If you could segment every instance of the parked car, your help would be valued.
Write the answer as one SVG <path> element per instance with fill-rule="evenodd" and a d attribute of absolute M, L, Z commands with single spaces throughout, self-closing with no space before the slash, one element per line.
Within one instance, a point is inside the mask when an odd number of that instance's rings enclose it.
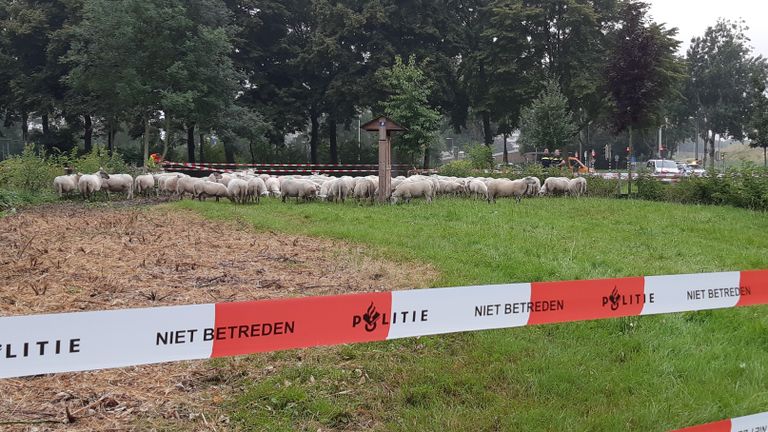
<path fill-rule="evenodd" d="M 671 160 L 653 159 L 648 161 L 646 166 L 652 174 L 657 175 L 678 175 L 682 173 L 675 161 Z"/>

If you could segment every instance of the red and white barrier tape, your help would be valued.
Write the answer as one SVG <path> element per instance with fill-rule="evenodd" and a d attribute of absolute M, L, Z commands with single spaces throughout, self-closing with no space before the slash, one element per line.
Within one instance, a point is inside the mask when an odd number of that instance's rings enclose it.
<path fill-rule="evenodd" d="M 369 170 L 313 170 L 287 169 L 256 169 L 254 173 L 277 174 L 281 174 L 285 173 L 294 174 L 308 174 L 312 173 L 329 174 L 356 173 L 362 173 L 375 174 L 377 171 Z M 212 168 L 202 167 L 191 167 L 187 168 L 181 167 L 166 167 L 165 171 L 169 172 L 189 170 L 224 173 L 232 173 L 236 171 L 229 169 Z"/>
<path fill-rule="evenodd" d="M 307 168 L 311 169 L 318 168 L 367 168 L 378 169 L 378 164 L 312 164 L 290 163 L 209 163 L 205 162 L 189 163 L 181 162 L 163 161 L 162 164 L 168 166 L 187 166 L 210 167 L 259 167 L 298 168 Z M 405 164 L 393 164 L 392 168 L 408 168 L 409 166 Z"/>
<path fill-rule="evenodd" d="M 768 270 L 554 282 L 542 282 L 444 288 L 257 301 L 10 317 L 0 318 L 0 378 L 117 367 L 172 361 L 228 356 L 316 346 L 364 342 L 448 333 L 630 316 L 723 308 L 768 303 Z"/>
<path fill-rule="evenodd" d="M 258 168 L 251 170 L 257 173 L 275 174 L 280 173 L 298 174 L 321 173 L 331 174 L 354 173 L 362 173 L 375 174 L 379 171 L 372 169 L 362 169 L 358 170 L 352 169 L 305 169 L 273 168 Z M 169 165 L 164 168 L 167 172 L 190 170 L 209 172 L 232 173 L 236 170 L 221 168 L 213 168 L 201 166 L 194 164 L 181 164 L 177 165 Z"/>
<path fill-rule="evenodd" d="M 763 432 L 768 431 L 768 412 L 729 419 L 701 425 L 686 428 L 673 431 L 671 432 Z"/>

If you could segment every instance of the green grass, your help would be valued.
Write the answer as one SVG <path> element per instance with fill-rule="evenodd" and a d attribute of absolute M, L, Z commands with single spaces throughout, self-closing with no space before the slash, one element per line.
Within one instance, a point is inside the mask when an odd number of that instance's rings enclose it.
<path fill-rule="evenodd" d="M 539 326 L 276 353 L 248 357 L 254 368 L 279 363 L 276 373 L 259 382 L 243 383 L 244 391 L 226 404 L 233 418 L 243 429 L 263 431 L 373 429 L 393 431 L 518 430 L 660 431 L 768 410 L 768 307 L 753 307 L 749 308 Z M 237 206 L 227 203 L 177 203 L 176 208 L 192 209 L 210 218 L 243 220 L 258 229 L 336 238 L 367 245 L 372 252 L 396 260 L 430 262 L 441 274 L 435 285 L 537 281 L 768 268 L 768 215 L 727 207 L 691 206 L 630 200 L 590 199 L 538 199 L 489 205 L 481 202 L 442 199 L 430 205 L 420 202 L 399 206 L 372 206 L 281 203 L 274 199 L 257 206 Z"/>
<path fill-rule="evenodd" d="M 19 190 L 0 189 L 0 217 L 13 213 L 14 209 L 20 207 L 33 206 L 56 201 L 58 198 L 52 191 L 46 190 L 35 192 L 31 192 Z"/>

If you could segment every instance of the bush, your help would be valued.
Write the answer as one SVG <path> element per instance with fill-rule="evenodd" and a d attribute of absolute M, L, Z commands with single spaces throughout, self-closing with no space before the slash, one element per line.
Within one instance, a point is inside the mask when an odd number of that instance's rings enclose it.
<path fill-rule="evenodd" d="M 50 188 L 54 177 L 64 174 L 64 168 L 60 164 L 58 158 L 47 158 L 45 154 L 40 155 L 36 154 L 33 146 L 29 145 L 24 148 L 22 154 L 10 157 L 4 161 L 0 162 L 0 187 L 14 190 L 18 190 L 32 192 L 42 191 Z"/>
<path fill-rule="evenodd" d="M 110 157 L 105 149 L 96 147 L 91 153 L 79 158 L 75 156 L 75 149 L 70 153 L 61 153 L 47 154 L 42 150 L 38 155 L 33 145 L 25 146 L 22 153 L 0 162 L 0 207 L 12 207 L 25 204 L 32 204 L 49 201 L 55 198 L 52 187 L 53 179 L 57 176 L 66 174 L 70 167 L 74 172 L 91 173 L 96 172 L 102 167 L 109 173 L 129 173 L 133 175 L 137 174 L 137 170 L 127 165 L 119 154 L 115 153 Z"/>
<path fill-rule="evenodd" d="M 641 174 L 638 178 L 636 183 L 637 189 L 637 197 L 647 200 L 659 201 L 664 199 L 665 195 L 665 185 L 660 181 L 647 174 Z"/>
<path fill-rule="evenodd" d="M 480 170 L 493 168 L 494 164 L 494 160 L 492 151 L 490 147 L 479 144 L 471 147 L 468 151 L 468 158 L 471 162 L 472 167 Z"/>
<path fill-rule="evenodd" d="M 687 204 L 727 205 L 756 210 L 768 210 L 768 174 L 764 169 L 748 165 L 740 169 L 702 177 L 693 176 L 681 178 L 679 182 L 668 185 L 663 184 L 660 180 L 645 176 L 641 176 L 637 183 L 638 187 L 638 197 L 643 199 L 674 202 Z"/>
<path fill-rule="evenodd" d="M 440 168 L 440 174 L 445 176 L 456 177 L 468 177 L 473 175 L 473 165 L 471 161 L 467 160 L 457 160 L 451 162 L 444 165 Z"/>
<path fill-rule="evenodd" d="M 595 197 L 616 197 L 618 194 L 619 180 L 605 179 L 599 176 L 586 176 L 587 182 L 587 195 Z"/>
<path fill-rule="evenodd" d="M 106 148 L 95 146 L 91 152 L 79 158 L 73 158 L 69 161 L 75 172 L 80 172 L 85 174 L 90 173 L 96 173 L 101 167 L 108 173 L 127 173 L 133 175 L 138 174 L 138 169 L 132 167 L 127 164 L 119 153 L 115 152 L 110 156 Z"/>

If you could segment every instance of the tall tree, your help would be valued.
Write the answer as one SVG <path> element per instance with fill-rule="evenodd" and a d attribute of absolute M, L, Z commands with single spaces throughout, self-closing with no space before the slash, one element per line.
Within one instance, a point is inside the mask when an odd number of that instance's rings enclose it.
<path fill-rule="evenodd" d="M 690 74 L 689 97 L 695 104 L 695 114 L 703 126 L 702 136 L 708 148 L 710 166 L 714 167 L 715 135 L 732 137 L 739 140 L 743 139 L 746 126 L 750 118 L 750 102 L 747 96 L 752 80 L 752 76 L 765 66 L 765 61 L 760 57 L 753 57 L 743 22 L 736 22 L 720 19 L 714 26 L 708 27 L 703 36 L 694 38 L 687 52 L 687 61 Z"/>
<path fill-rule="evenodd" d="M 660 104 L 665 96 L 674 89 L 675 83 L 682 78 L 682 69 L 674 54 L 679 44 L 675 37 L 677 29 L 665 29 L 664 26 L 650 21 L 647 15 L 648 5 L 640 1 L 630 0 L 623 4 L 620 14 L 619 27 L 611 36 L 611 45 L 606 73 L 607 84 L 614 106 L 612 118 L 616 132 L 628 130 L 630 156 L 634 154 L 632 139 L 633 129 L 654 123 L 660 124 L 659 116 Z"/>
<path fill-rule="evenodd" d="M 438 111 L 430 106 L 428 100 L 429 93 L 434 85 L 419 67 L 416 62 L 415 56 L 411 56 L 406 64 L 398 55 L 393 66 L 380 71 L 381 81 L 390 94 L 382 103 L 386 114 L 400 124 L 408 129 L 395 140 L 395 146 L 402 151 L 411 155 L 412 159 L 423 152 L 424 158 L 424 168 L 429 168 L 430 147 L 435 142 L 441 116 Z"/>
<path fill-rule="evenodd" d="M 20 0 L 7 3 L 5 19 L 0 24 L 7 42 L 6 49 L 14 64 L 14 70 L 9 83 L 14 110 L 21 122 L 24 140 L 27 140 L 29 117 L 34 114 L 40 117 L 43 133 L 43 141 L 46 147 L 50 149 L 54 143 L 51 137 L 50 128 L 58 103 L 64 99 L 65 88 L 60 80 L 67 72 L 56 51 L 49 51 L 51 36 L 61 29 L 67 17 L 67 8 L 63 0 Z"/>
<path fill-rule="evenodd" d="M 529 107 L 522 111 L 520 123 L 520 140 L 525 150 L 530 151 L 536 148 L 541 149 L 549 149 L 553 151 L 557 149 L 566 150 L 573 150 L 572 142 L 578 129 L 569 110 L 567 100 L 560 91 L 558 83 L 554 80 L 550 80 L 545 88 Z"/>
<path fill-rule="evenodd" d="M 459 55 L 460 61 L 458 67 L 459 82 L 468 96 L 468 101 L 475 113 L 480 117 L 483 127 L 484 145 L 491 146 L 495 134 L 492 125 L 494 107 L 490 88 L 491 84 L 491 57 L 485 53 L 490 42 L 488 33 L 490 13 L 488 0 L 470 0 L 465 2 L 457 2 L 454 7 L 454 11 L 459 28 L 458 36 L 464 42 L 459 45 L 460 49 Z"/>
<path fill-rule="evenodd" d="M 768 97 L 766 94 L 766 83 L 765 76 L 754 76 L 752 82 L 753 88 L 752 93 L 752 115 L 748 127 L 748 136 L 750 140 L 749 146 L 753 147 L 762 147 L 764 155 L 764 167 L 768 168 Z"/>
<path fill-rule="evenodd" d="M 237 81 L 229 55 L 231 48 L 226 9 L 219 0 L 197 0 L 183 2 L 179 0 L 89 0 L 84 10 L 84 18 L 74 31 L 75 35 L 68 57 L 74 67 L 67 78 L 75 91 L 98 101 L 101 113 L 115 129 L 118 119 L 131 120 L 138 117 L 143 126 L 145 161 L 149 148 L 150 123 L 161 109 L 166 109 L 166 115 L 176 115 L 190 125 L 205 121 L 211 123 L 215 114 L 223 111 L 234 99 Z M 194 162 L 194 143 L 189 159 Z"/>

